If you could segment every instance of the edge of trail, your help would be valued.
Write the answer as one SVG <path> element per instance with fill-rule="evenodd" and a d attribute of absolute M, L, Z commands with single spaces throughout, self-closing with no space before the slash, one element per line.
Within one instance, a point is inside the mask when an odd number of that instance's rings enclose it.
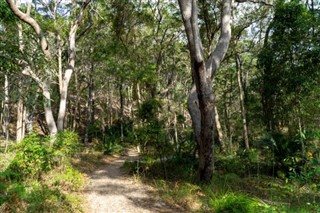
<path fill-rule="evenodd" d="M 86 202 L 85 213 L 114 213 L 118 212 L 131 213 L 172 212 L 172 213 L 181 212 L 187 212 L 181 208 L 175 206 L 171 206 L 162 201 L 155 189 L 136 180 L 134 177 L 130 176 L 121 168 L 126 160 L 134 161 L 140 158 L 137 152 L 134 148 L 128 148 L 125 155 L 116 156 L 108 158 L 106 164 L 99 167 L 93 172 L 89 174 L 89 180 L 84 191 L 84 195 Z"/>

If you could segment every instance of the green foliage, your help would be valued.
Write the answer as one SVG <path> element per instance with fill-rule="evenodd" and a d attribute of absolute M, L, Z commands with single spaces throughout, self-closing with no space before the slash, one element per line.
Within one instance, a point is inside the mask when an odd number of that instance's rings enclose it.
<path fill-rule="evenodd" d="M 320 132 L 319 130 L 317 131 L 308 131 L 305 133 L 303 133 L 303 138 L 305 146 L 305 153 L 304 157 L 305 159 L 305 163 L 302 168 L 301 174 L 299 178 L 304 184 L 307 183 L 311 185 L 312 187 L 320 189 L 320 181 L 319 183 L 320 177 L 320 152 L 318 147 L 320 142 Z"/>
<path fill-rule="evenodd" d="M 64 190 L 79 190 L 84 184 L 84 179 L 83 174 L 76 170 L 71 166 L 67 166 L 63 171 L 61 174 L 58 174 L 54 177 L 53 184 L 54 185 L 64 188 Z"/>
<path fill-rule="evenodd" d="M 147 122 L 151 122 L 156 119 L 157 112 L 158 114 L 160 109 L 161 111 L 161 105 L 160 101 L 159 101 L 155 99 L 149 99 L 145 101 L 144 101 L 139 108 L 137 113 L 137 117 L 142 120 Z"/>
<path fill-rule="evenodd" d="M 103 149 L 105 153 L 106 154 L 117 153 L 123 150 L 124 148 L 125 143 L 132 143 L 131 138 L 132 140 L 131 135 L 133 132 L 133 121 L 129 120 L 125 120 L 121 121 L 120 120 L 116 120 L 111 127 L 110 127 L 106 130 L 106 134 L 104 135 L 103 142 L 104 146 Z M 121 134 L 121 129 L 122 127 L 123 135 L 121 135 Z"/>
<path fill-rule="evenodd" d="M 84 183 L 84 176 L 72 167 L 70 161 L 72 156 L 79 151 L 79 138 L 75 133 L 69 132 L 62 132 L 57 135 L 56 142 L 53 147 L 49 147 L 50 143 L 48 138 L 42 137 L 36 134 L 31 134 L 20 143 L 13 147 L 10 152 L 15 153 L 15 157 L 11 161 L 9 165 L 0 175 L 0 212 L 73 212 L 79 210 L 80 200 L 71 194 L 65 194 L 80 189 Z M 59 164 L 55 163 L 60 159 Z"/>
<path fill-rule="evenodd" d="M 79 151 L 81 147 L 79 136 L 74 132 L 70 131 L 62 131 L 57 134 L 55 143 L 53 145 L 53 149 L 55 153 L 55 154 L 59 154 L 65 156 L 70 157 Z"/>
<path fill-rule="evenodd" d="M 1 1 L 0 4 L 0 23 L 3 22 L 4 22 L 8 23 L 13 24 L 18 20 L 15 16 L 11 11 L 8 5 L 5 1 Z M 1 32 L 1 28 L 0 26 L 0 30 Z"/>
<path fill-rule="evenodd" d="M 161 102 L 155 99 L 149 99 L 144 102 L 140 106 L 137 113 L 137 117 L 143 122 L 143 126 L 140 127 L 135 130 L 134 133 L 135 140 L 137 144 L 141 145 L 145 153 L 152 156 L 156 156 L 161 158 L 170 153 L 170 149 L 172 148 L 172 144 L 170 144 L 167 137 L 167 133 L 165 130 L 164 120 L 160 119 L 158 115 L 161 109 Z"/>
<path fill-rule="evenodd" d="M 215 165 L 216 169 L 231 173 L 234 173 L 241 176 L 245 176 L 253 174 L 265 174 L 267 175 L 272 173 L 273 163 L 271 160 L 265 160 L 273 157 L 268 152 L 264 152 L 264 153 L 257 149 L 252 149 L 248 151 L 246 150 L 238 150 L 238 152 L 230 154 L 216 153 L 215 157 L 216 157 Z"/>
<path fill-rule="evenodd" d="M 88 127 L 88 137 L 89 141 L 93 141 L 93 140 L 97 139 L 101 141 L 103 141 L 104 133 L 102 132 L 102 128 L 101 123 L 97 122 L 93 122 L 95 123 L 90 123 Z"/>
<path fill-rule="evenodd" d="M 176 156 L 163 159 L 157 159 L 150 157 L 145 157 L 137 161 L 131 162 L 125 161 L 124 168 L 131 173 L 137 175 L 144 176 L 152 178 L 162 178 L 164 177 L 172 181 L 187 180 L 193 180 L 194 178 L 195 170 L 198 164 L 197 159 L 189 155 L 185 154 L 181 156 Z M 164 169 L 163 164 L 166 164 Z"/>
<path fill-rule="evenodd" d="M 153 181 L 154 185 L 159 191 L 162 197 L 169 203 L 174 204 L 172 205 L 178 204 L 178 205 L 183 207 L 186 211 L 184 212 L 199 212 L 199 207 L 201 202 L 198 196 L 201 191 L 201 187 L 195 184 L 190 183 L 182 180 L 174 182 L 170 182 L 163 180 L 157 180 L 157 179 Z"/>
<path fill-rule="evenodd" d="M 6 171 L 3 172 L 2 175 L 8 178 L 18 179 L 35 178 L 35 177 L 40 178 L 43 173 L 47 172 L 53 168 L 55 163 L 61 164 L 62 160 L 70 157 L 80 150 L 80 144 L 78 135 L 72 132 L 65 131 L 57 134 L 56 140 L 52 148 L 49 147 L 49 142 L 47 138 L 44 138 L 34 133 L 25 138 L 22 142 L 16 145 L 13 149 L 15 150 L 16 154 L 14 158 L 11 162 Z"/>
<path fill-rule="evenodd" d="M 110 142 L 106 142 L 105 145 L 104 150 L 104 154 L 110 154 L 119 153 L 124 150 L 124 147 L 121 145 L 116 143 Z"/>
<path fill-rule="evenodd" d="M 312 32 L 319 31 L 319 16 L 315 15 L 312 10 L 307 9 L 306 6 L 299 1 L 279 1 L 276 5 L 274 18 L 268 28 L 269 34 L 265 40 L 264 46 L 258 56 L 258 66 L 261 72 L 261 76 L 260 89 L 263 107 L 264 119 L 265 124 L 268 130 L 276 130 L 281 121 L 287 121 L 290 116 L 293 116 L 293 123 L 296 124 L 298 119 L 294 118 L 308 112 L 301 111 L 302 105 L 307 106 L 313 103 L 315 99 L 313 92 L 319 83 L 320 76 L 319 67 L 320 62 L 319 57 L 319 36 Z"/>
<path fill-rule="evenodd" d="M 265 205 L 263 205 L 257 201 L 245 195 L 232 193 L 228 193 L 218 198 L 217 197 L 213 197 L 209 199 L 209 203 L 210 207 L 214 209 L 217 213 L 229 212 L 232 213 L 250 213 L 261 212 Z"/>
<path fill-rule="evenodd" d="M 47 185 L 34 181 L 35 182 L 21 183 L 20 182 L 11 184 L 5 191 L 5 197 L 1 200 L 0 196 L 0 211 L 2 208 L 2 212 L 56 212 L 60 211 L 67 212 L 74 212 L 71 200 L 68 199 L 68 196 L 61 192 L 59 189 L 51 187 Z"/>
<path fill-rule="evenodd" d="M 274 161 L 275 168 L 280 176 L 284 177 L 288 177 L 290 173 L 292 174 L 300 171 L 304 161 L 301 150 L 302 145 L 302 141 L 296 136 L 292 137 L 283 134 L 279 132 L 273 132 L 264 134 L 258 144 L 259 147 L 264 147 L 266 151 L 270 151 L 273 156 L 273 160 L 269 158 L 269 160 Z"/>
<path fill-rule="evenodd" d="M 49 171 L 52 167 L 52 151 L 48 147 L 49 143 L 38 135 L 32 134 L 26 138 L 19 144 L 14 147 L 16 151 L 16 155 L 10 164 L 8 168 L 2 175 L 8 175 L 9 178 L 18 179 L 22 179 L 30 177 L 32 178 L 36 177 L 40 177 L 43 172 Z"/>

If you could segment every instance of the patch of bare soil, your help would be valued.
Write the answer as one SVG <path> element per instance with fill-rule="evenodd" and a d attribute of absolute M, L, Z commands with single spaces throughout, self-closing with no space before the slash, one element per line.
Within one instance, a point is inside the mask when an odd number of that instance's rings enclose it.
<path fill-rule="evenodd" d="M 126 159 L 130 161 L 138 159 L 138 153 L 133 149 L 129 149 L 126 155 L 113 158 L 106 164 L 100 167 L 90 175 L 89 182 L 84 192 L 85 197 L 87 200 L 87 208 L 84 212 L 93 213 L 115 213 L 119 212 L 128 213 L 137 213 L 160 212 L 166 212 L 168 213 L 185 212 L 177 207 L 170 206 L 162 201 L 153 188 L 136 181 L 133 177 L 127 175 L 125 171 L 121 169 L 121 168 Z"/>

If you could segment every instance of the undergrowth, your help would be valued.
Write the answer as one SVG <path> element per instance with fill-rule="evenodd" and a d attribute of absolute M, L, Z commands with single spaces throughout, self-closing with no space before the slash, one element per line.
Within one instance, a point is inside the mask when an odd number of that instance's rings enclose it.
<path fill-rule="evenodd" d="M 6 154 L 6 158 L 1 157 L 1 163 L 5 166 L 0 168 L 0 212 L 83 212 L 81 205 L 82 201 L 78 193 L 82 188 L 85 181 L 84 175 L 77 170 L 72 164 L 72 160 L 79 151 L 81 145 L 78 137 L 74 132 L 65 132 L 59 133 L 53 146 L 50 148 L 50 139 L 36 134 L 32 134 L 26 138 L 20 143 L 10 148 L 9 153 Z"/>
<path fill-rule="evenodd" d="M 204 184 L 197 181 L 196 172 L 197 159 L 189 155 L 167 158 L 162 162 L 158 159 L 153 159 L 149 157 L 144 157 L 140 161 L 130 162 L 126 162 L 125 168 L 141 178 L 141 180 L 157 188 L 162 197 L 170 204 L 182 206 L 186 212 L 226 212 L 245 213 L 268 212 L 320 212 L 320 195 L 318 189 L 309 184 L 304 183 L 296 179 L 284 179 L 272 174 L 272 164 L 259 159 L 265 157 L 254 152 L 245 154 L 225 154 L 222 156 L 216 156 L 217 161 L 216 169 L 212 181 L 208 184 Z"/>

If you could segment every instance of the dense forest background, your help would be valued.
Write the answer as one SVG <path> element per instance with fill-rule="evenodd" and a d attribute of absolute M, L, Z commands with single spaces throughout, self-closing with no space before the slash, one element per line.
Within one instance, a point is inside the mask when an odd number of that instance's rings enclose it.
<path fill-rule="evenodd" d="M 303 186 L 307 188 L 310 197 L 289 195 L 276 197 L 292 199 L 288 208 L 306 208 L 306 212 L 319 212 L 320 162 L 320 28 L 320 6 L 317 0 L 267 1 L 221 0 L 214 1 L 106 0 L 85 0 L 81 1 L 43 0 L 21 1 L 6 0 L 0 2 L 0 43 L 1 157 L 3 188 L 3 199 L 0 192 L 0 206 L 5 202 L 12 185 L 28 176 L 38 176 L 56 164 L 57 155 L 73 156 L 82 146 L 108 154 L 116 152 L 130 145 L 136 145 L 144 158 L 139 165 L 128 163 L 127 167 L 144 176 L 172 181 L 187 180 L 197 184 L 221 185 L 221 179 L 230 180 L 232 191 L 240 180 L 245 185 L 255 184 L 271 182 L 270 177 L 291 185 L 288 194 L 299 194 L 296 190 Z M 39 154 L 34 150 L 42 150 L 38 160 L 24 158 L 28 153 L 33 152 L 29 157 Z M 208 198 L 211 207 L 217 209 L 220 204 Z M 35 164 L 41 167 L 36 171 L 29 171 Z M 22 162 L 31 164 L 25 167 L 18 166 Z M 234 195 L 238 201 L 246 198 Z M 47 162 L 51 167 L 43 167 Z M 286 201 L 278 202 L 285 205 Z"/>

